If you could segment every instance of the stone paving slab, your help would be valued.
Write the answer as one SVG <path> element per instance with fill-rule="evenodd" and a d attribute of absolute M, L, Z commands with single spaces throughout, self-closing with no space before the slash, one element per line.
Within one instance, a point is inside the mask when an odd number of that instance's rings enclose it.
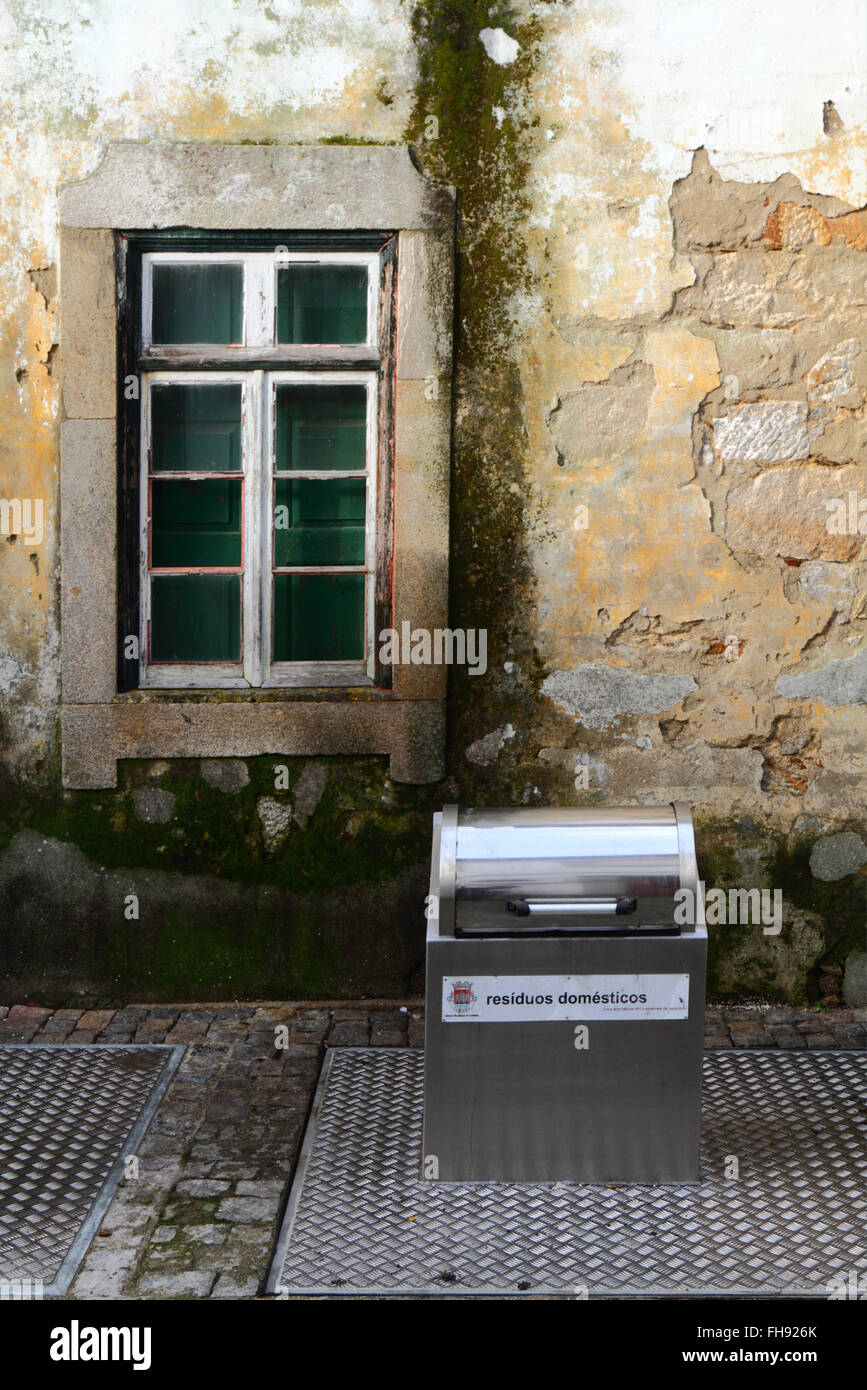
<path fill-rule="evenodd" d="M 83 1043 L 160 1042 L 185 1044 L 187 1052 L 138 1152 L 139 1172 L 120 1186 L 68 1295 L 79 1299 L 247 1299 L 261 1296 L 289 1178 L 293 1169 L 326 1047 L 423 1047 L 423 1008 L 420 1000 L 226 1003 L 50 1009 L 31 1004 L 0 1006 L 0 1042 Z M 720 1005 L 707 1009 L 705 1044 L 710 1048 L 867 1049 L 867 1009 L 800 1010 L 771 1005 Z"/>

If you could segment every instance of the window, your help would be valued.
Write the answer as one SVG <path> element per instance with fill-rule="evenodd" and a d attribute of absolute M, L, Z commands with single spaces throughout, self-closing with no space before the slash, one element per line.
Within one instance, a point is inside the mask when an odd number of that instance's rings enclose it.
<path fill-rule="evenodd" d="M 140 301 L 139 401 L 127 405 L 132 443 L 138 426 L 138 538 L 138 688 L 373 685 L 377 680 L 377 630 L 387 625 L 388 593 L 377 594 L 377 579 L 390 549 L 386 508 L 377 526 L 377 491 L 390 487 L 389 420 L 379 449 L 381 397 L 390 400 L 392 309 L 389 302 L 396 238 L 389 236 L 377 251 L 277 246 L 269 250 L 142 249 L 160 242 L 121 236 L 121 252 L 133 270 L 126 281 Z M 132 678 L 126 649 L 122 655 L 121 678 Z M 388 671 L 379 670 L 379 683 L 388 685 Z"/>
<path fill-rule="evenodd" d="M 432 783 L 444 770 L 446 671 L 444 665 L 382 660 L 381 632 L 447 628 L 449 487 L 455 191 L 423 178 L 405 147 L 191 144 L 169 142 L 113 143 L 92 175 L 60 192 L 60 294 L 62 314 L 61 529 L 61 739 L 64 787 L 114 787 L 120 759 L 386 755 L 395 781 Z"/>

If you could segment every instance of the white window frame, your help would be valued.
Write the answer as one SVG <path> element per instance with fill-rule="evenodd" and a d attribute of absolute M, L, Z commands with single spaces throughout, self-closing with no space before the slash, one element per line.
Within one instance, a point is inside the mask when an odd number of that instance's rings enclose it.
<path fill-rule="evenodd" d="M 158 348 L 161 356 L 189 353 L 192 348 L 218 348 L 223 351 L 262 347 L 280 351 L 287 349 L 297 351 L 306 347 L 324 348 L 346 346 L 338 344 L 277 344 L 277 276 L 280 269 L 292 264 L 363 265 L 367 271 L 367 333 L 364 343 L 351 345 L 377 350 L 379 254 L 374 252 L 297 252 L 276 248 L 273 252 L 240 251 L 198 252 L 169 251 L 144 253 L 142 257 L 142 349 L 145 354 Z M 240 344 L 162 344 L 154 342 L 151 335 L 153 296 L 153 266 L 161 264 L 206 264 L 241 264 L 243 304 L 242 317 L 243 339 Z"/>
<path fill-rule="evenodd" d="M 142 256 L 142 352 L 165 359 L 212 352 L 221 364 L 192 370 L 159 369 L 142 371 L 141 407 L 139 568 L 140 576 L 139 687 L 146 689 L 214 688 L 219 689 L 374 685 L 375 668 L 375 601 L 377 538 L 378 381 L 376 370 L 303 370 L 292 367 L 292 358 L 309 345 L 276 344 L 277 271 L 289 263 L 359 265 L 367 268 L 367 342 L 360 347 L 377 352 L 379 253 L 355 252 L 294 252 L 276 248 L 272 251 L 150 252 Z M 151 487 L 154 477 L 190 476 L 151 472 L 151 387 L 162 384 L 187 385 L 241 384 L 242 399 L 242 563 L 239 571 L 213 568 L 154 571 L 150 565 Z M 318 386 L 361 384 L 366 390 L 366 450 L 364 471 L 293 471 L 291 477 L 366 478 L 365 564 L 355 566 L 274 566 L 273 498 L 276 475 L 276 387 L 284 382 Z M 360 661 L 276 662 L 271 660 L 272 574 L 291 573 L 365 573 L 364 654 Z M 152 663 L 150 659 L 151 580 L 154 573 L 241 573 L 241 660 L 237 663 Z M 240 344 L 155 344 L 151 337 L 153 264 L 241 264 L 242 270 L 244 341 Z M 272 367 L 226 368 L 224 359 L 256 348 L 265 350 Z M 314 344 L 310 348 L 339 350 L 344 345 Z"/>

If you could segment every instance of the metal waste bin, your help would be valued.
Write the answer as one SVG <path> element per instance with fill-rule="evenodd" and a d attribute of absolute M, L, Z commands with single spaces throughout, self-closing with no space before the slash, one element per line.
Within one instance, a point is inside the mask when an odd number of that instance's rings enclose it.
<path fill-rule="evenodd" d="M 428 920 L 422 1177 L 448 1181 L 555 1181 L 649 1183 L 697 1181 L 707 939 L 698 889 L 692 818 L 688 807 L 678 803 L 657 807 L 445 810 L 435 815 Z"/>

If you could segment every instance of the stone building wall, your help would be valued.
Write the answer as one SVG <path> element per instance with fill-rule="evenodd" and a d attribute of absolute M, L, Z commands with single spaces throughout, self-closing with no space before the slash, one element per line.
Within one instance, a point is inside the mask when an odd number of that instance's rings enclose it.
<path fill-rule="evenodd" d="M 867 236 L 863 36 L 850 0 L 790 5 L 785 28 L 748 6 L 577 3 L 363 0 L 183 0 L 136 24 L 105 0 L 86 6 L 61 1 L 5 11 L 0 362 L 2 497 L 43 500 L 43 536 L 0 535 L 3 603 L 0 607 L 0 998 L 390 995 L 419 987 L 431 811 L 444 804 L 615 804 L 686 799 L 696 812 L 700 869 L 707 885 L 781 890 L 784 925 L 776 936 L 755 925 L 712 927 L 711 988 L 720 995 L 867 999 L 867 765 L 867 444 Z M 488 631 L 487 674 L 451 673 L 446 779 L 432 787 L 393 783 L 383 758 L 284 759 L 289 787 L 275 785 L 275 758 L 205 762 L 181 758 L 122 764 L 117 791 L 63 791 L 59 775 L 58 438 L 62 415 L 64 270 L 57 253 L 57 187 L 88 177 L 113 140 L 409 143 L 421 170 L 459 189 L 452 483 L 451 624 Z M 130 893 L 141 905 L 137 920 L 123 916 Z"/>

